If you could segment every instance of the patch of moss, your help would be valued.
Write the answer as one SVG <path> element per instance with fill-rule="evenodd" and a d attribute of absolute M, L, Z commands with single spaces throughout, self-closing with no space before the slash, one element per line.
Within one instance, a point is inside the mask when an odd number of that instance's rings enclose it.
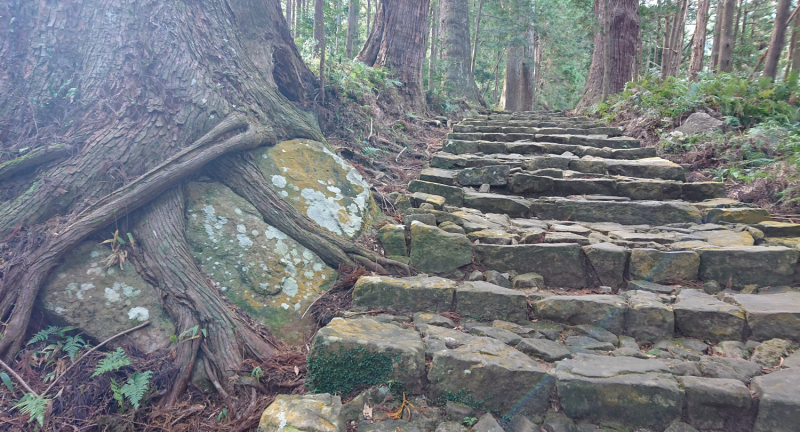
<path fill-rule="evenodd" d="M 434 401 L 438 405 L 443 405 L 447 402 L 454 402 L 463 404 L 479 411 L 490 411 L 485 408 L 486 400 L 477 400 L 465 389 L 460 390 L 457 394 L 445 389 L 444 393 Z"/>
<path fill-rule="evenodd" d="M 393 356 L 390 352 L 380 353 L 374 353 L 361 346 L 350 349 L 341 349 L 337 352 L 333 352 L 326 349 L 317 349 L 309 355 L 307 363 L 308 374 L 306 384 L 313 393 L 347 394 L 360 387 L 366 387 L 390 382 L 392 376 L 394 363 L 399 360 L 399 356 Z M 400 383 L 392 381 L 393 387 L 397 387 Z"/>

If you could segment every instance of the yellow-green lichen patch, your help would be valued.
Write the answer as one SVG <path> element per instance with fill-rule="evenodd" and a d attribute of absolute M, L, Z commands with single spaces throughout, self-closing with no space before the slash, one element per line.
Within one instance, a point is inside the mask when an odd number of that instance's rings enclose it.
<path fill-rule="evenodd" d="M 301 316 L 316 297 L 331 286 L 337 273 L 322 262 L 318 256 L 276 228 L 265 223 L 255 207 L 220 183 L 206 183 L 192 182 L 187 189 L 186 233 L 192 254 L 204 273 L 208 275 L 227 298 L 267 325 L 275 335 L 288 343 L 302 343 L 311 331 L 311 320 Z"/>
<path fill-rule="evenodd" d="M 121 270 L 118 265 L 107 269 L 101 261 L 110 254 L 109 248 L 94 241 L 85 241 L 68 254 L 64 262 L 53 271 L 39 294 L 39 301 L 51 324 L 77 327 L 89 337 L 101 341 L 147 320 L 151 321 L 151 325 L 129 335 L 141 351 L 149 353 L 168 346 L 170 342 L 169 335 L 174 333 L 174 326 L 161 306 L 158 294 L 154 288 L 142 279 L 131 264 L 125 264 Z"/>
<path fill-rule="evenodd" d="M 328 231 L 351 238 L 357 236 L 377 213 L 377 207 L 369 192 L 369 186 L 357 170 L 321 143 L 302 139 L 281 142 L 275 146 L 256 150 L 255 156 L 261 170 L 273 189 L 289 203 Z"/>

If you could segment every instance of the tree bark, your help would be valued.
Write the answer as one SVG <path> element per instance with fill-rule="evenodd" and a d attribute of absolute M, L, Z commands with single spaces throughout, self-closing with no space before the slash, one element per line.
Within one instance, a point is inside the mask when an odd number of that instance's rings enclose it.
<path fill-rule="evenodd" d="M 399 80 L 403 85 L 399 90 L 401 110 L 423 113 L 427 110 L 423 86 L 422 72 L 425 44 L 425 33 L 427 29 L 430 0 L 384 0 L 378 4 L 372 30 L 357 59 L 369 66 L 380 66 L 387 67 L 395 71 Z"/>
<path fill-rule="evenodd" d="M 705 52 L 706 32 L 708 17 L 708 11 L 711 0 L 699 0 L 693 45 L 688 74 L 690 80 L 696 80 L 698 73 L 702 70 Z"/>
<path fill-rule="evenodd" d="M 718 68 L 718 72 L 731 72 L 732 66 L 731 62 L 734 42 L 733 39 L 733 30 L 735 6 L 736 0 L 724 0 L 723 12 L 721 26 Z"/>
<path fill-rule="evenodd" d="M 661 78 L 665 79 L 668 74 L 672 49 L 671 45 L 672 41 L 671 37 L 674 20 L 674 15 L 667 15 L 665 19 L 665 28 L 662 45 L 661 70 Z"/>
<path fill-rule="evenodd" d="M 617 7 L 612 10 L 611 41 L 611 76 L 609 90 L 609 94 L 614 94 L 623 90 L 627 82 L 631 80 L 633 71 L 633 59 L 635 55 L 637 40 L 640 36 L 638 9 L 638 0 L 620 0 L 613 2 Z M 602 32 L 598 30 L 595 34 L 592 61 L 583 97 L 575 109 L 580 111 L 600 102 L 602 95 L 602 90 L 604 71 L 604 59 L 605 51 L 602 36 Z M 595 0 L 595 15 L 600 23 L 604 14 L 603 0 Z"/>
<path fill-rule="evenodd" d="M 482 104 L 471 68 L 472 61 L 471 57 L 469 23 L 469 10 L 467 0 L 442 0 L 441 11 L 441 29 L 443 37 L 443 56 L 446 64 L 445 83 L 445 92 L 452 98 L 461 98 L 473 104 Z"/>
<path fill-rule="evenodd" d="M 792 35 L 791 61 L 791 71 L 800 71 L 800 41 L 797 40 L 800 38 L 800 13 L 796 13 L 794 19 Z"/>
<path fill-rule="evenodd" d="M 505 111 L 518 112 L 530 109 L 524 106 L 523 95 L 519 90 L 523 85 L 525 77 L 523 66 L 524 48 L 517 46 L 508 46 L 506 49 L 506 65 L 503 89 L 500 101 L 500 108 Z"/>
<path fill-rule="evenodd" d="M 715 19 L 711 58 L 711 70 L 716 70 L 718 69 L 721 34 L 722 25 L 721 23 L 724 13 L 724 0 L 718 0 L 715 15 Z"/>
<path fill-rule="evenodd" d="M 314 37 L 317 43 L 314 50 L 319 57 L 319 74 L 320 96 L 320 100 L 323 105 L 325 102 L 325 66 L 326 44 L 325 35 L 324 12 L 324 0 L 315 0 L 314 27 Z"/>
<path fill-rule="evenodd" d="M 778 63 L 783 49 L 788 17 L 790 12 L 791 0 L 779 0 L 778 2 L 773 29 L 766 57 L 763 76 L 768 77 L 774 81 L 777 74 Z"/>
<path fill-rule="evenodd" d="M 473 46 L 471 65 L 471 70 L 474 76 L 474 71 L 478 49 L 478 45 L 480 40 L 480 27 L 482 15 L 484 0 L 480 0 L 479 3 L 476 19 L 475 30 L 475 34 Z"/>
<path fill-rule="evenodd" d="M 178 332 L 199 324 L 209 335 L 179 345 L 176 359 L 182 370 L 165 403 L 175 403 L 188 382 L 195 356 L 200 356 L 211 379 L 223 395 L 235 392 L 237 380 L 230 379 L 245 358 L 263 358 L 273 353 L 273 338 L 232 308 L 198 270 L 183 239 L 182 182 L 210 164 L 224 164 L 225 181 L 232 185 L 253 167 L 244 156 L 222 157 L 293 138 L 325 139 L 311 118 L 297 107 L 312 103 L 318 88 L 312 73 L 300 58 L 277 0 L 167 2 L 152 0 L 122 3 L 112 0 L 85 0 L 68 8 L 46 2 L 0 3 L 0 16 L 15 17 L 14 27 L 0 19 L 0 40 L 11 42 L 0 45 L 0 125 L 7 128 L 0 159 L 28 146 L 32 155 L 56 142 L 73 145 L 71 153 L 45 167 L 36 178 L 16 176 L 6 181 L 29 183 L 21 192 L 0 203 L 0 319 L 4 324 L 0 341 L 0 359 L 12 359 L 22 346 L 33 306 L 41 285 L 64 256 L 92 234 L 116 222 L 131 224 L 139 247 L 135 260 L 141 273 L 156 286 Z M 247 198 L 264 214 L 271 212 L 263 203 L 271 203 L 280 215 L 264 215 L 265 220 L 286 219 L 294 221 L 292 235 L 334 267 L 356 261 L 385 268 L 394 264 L 340 237 L 324 234 L 306 217 L 261 188 L 261 195 Z M 254 189 L 263 178 L 251 173 L 248 186 Z M 36 100 L 40 108 L 35 111 L 18 100 Z M 51 94 L 52 82 L 63 88 L 63 93 Z M 48 41 L 48 56 L 42 56 L 41 41 Z"/>
<path fill-rule="evenodd" d="M 683 43 L 685 35 L 685 27 L 688 10 L 688 0 L 681 0 L 676 17 L 677 20 L 672 29 L 672 36 L 669 70 L 668 74 L 671 76 L 677 76 L 679 71 L 682 58 L 683 48 Z"/>
<path fill-rule="evenodd" d="M 435 90 L 436 86 L 435 73 L 436 75 L 436 62 L 439 56 L 438 52 L 439 36 L 439 25 L 440 13 L 439 0 L 431 0 L 431 17 L 430 40 L 430 53 L 428 73 L 428 90 L 431 91 Z"/>
<path fill-rule="evenodd" d="M 360 0 L 349 0 L 348 17 L 348 24 L 346 46 L 346 55 L 348 59 L 352 59 L 353 55 L 352 53 L 354 40 L 358 34 L 358 19 L 360 7 Z"/>
<path fill-rule="evenodd" d="M 603 32 L 603 42 L 604 46 L 603 51 L 603 74 L 602 97 L 602 101 L 606 101 L 610 93 L 611 80 L 612 48 L 611 31 L 613 11 L 611 0 L 605 0 L 603 20 L 602 26 Z"/>

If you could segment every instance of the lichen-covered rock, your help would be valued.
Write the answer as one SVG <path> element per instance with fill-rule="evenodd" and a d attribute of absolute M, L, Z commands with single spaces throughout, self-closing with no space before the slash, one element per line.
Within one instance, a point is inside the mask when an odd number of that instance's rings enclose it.
<path fill-rule="evenodd" d="M 771 368 L 780 365 L 781 361 L 792 351 L 797 350 L 797 345 L 788 340 L 780 339 L 771 339 L 762 343 L 757 347 L 756 347 L 750 360 L 766 368 Z"/>
<path fill-rule="evenodd" d="M 425 349 L 417 331 L 402 328 L 394 324 L 382 323 L 370 318 L 360 318 L 347 320 L 335 317 L 327 326 L 319 330 L 314 338 L 308 360 L 311 387 L 320 390 L 347 393 L 360 385 L 374 385 L 393 379 L 403 382 L 405 390 L 413 393 L 421 391 L 424 385 L 425 365 Z"/>
<path fill-rule="evenodd" d="M 561 344 L 547 339 L 524 338 L 517 344 L 516 348 L 522 352 L 529 355 L 549 362 L 553 362 L 564 359 L 571 355 L 571 351 Z"/>
<path fill-rule="evenodd" d="M 228 299 L 267 325 L 275 335 L 288 343 L 302 343 L 312 327 L 311 318 L 301 319 L 306 309 L 322 291 L 327 290 L 336 279 L 336 271 L 328 266 L 315 254 L 276 228 L 264 222 L 259 212 L 248 202 L 220 183 L 191 182 L 187 187 L 186 234 L 191 253 L 204 273 L 209 276 Z"/>
<path fill-rule="evenodd" d="M 677 130 L 687 135 L 691 135 L 711 132 L 722 129 L 724 122 L 714 118 L 706 113 L 697 112 L 690 115 Z"/>
<path fill-rule="evenodd" d="M 664 252 L 654 249 L 634 249 L 631 251 L 630 266 L 630 275 L 632 279 L 641 279 L 651 281 L 657 281 L 672 278 L 678 279 L 693 280 L 697 278 L 698 270 L 700 263 L 699 255 L 695 252 L 690 251 L 672 252 Z"/>
<path fill-rule="evenodd" d="M 121 270 L 118 265 L 106 268 L 101 261 L 111 254 L 109 247 L 86 240 L 67 255 L 64 262 L 53 270 L 39 293 L 39 301 L 49 321 L 53 324 L 78 328 L 87 336 L 99 342 L 148 320 L 150 325 L 127 336 L 142 351 L 148 353 L 167 347 L 170 343 L 170 335 L 175 333 L 173 324 L 162 307 L 156 289 L 142 279 L 131 264 L 125 264 Z"/>
<path fill-rule="evenodd" d="M 800 237 L 800 224 L 774 221 L 764 221 L 755 225 L 755 227 L 763 232 L 766 237 Z"/>
<path fill-rule="evenodd" d="M 664 363 L 654 359 L 647 360 L 628 357 L 611 357 L 578 353 L 575 359 L 560 361 L 556 367 L 557 388 L 561 403 L 565 413 L 571 418 L 596 423 L 620 423 L 634 427 L 661 428 L 680 417 L 683 404 L 684 393 Z"/>
<path fill-rule="evenodd" d="M 675 316 L 675 326 L 676 330 L 686 336 L 715 342 L 724 340 L 741 339 L 745 324 L 744 314 L 738 306 L 723 302 L 699 290 L 689 289 L 684 289 L 678 296 L 673 308 Z"/>
<path fill-rule="evenodd" d="M 760 401 L 758 412 L 754 427 L 754 432 L 792 432 L 797 430 L 797 426 L 800 425 L 800 369 L 794 368 L 775 372 L 753 379 L 752 387 Z"/>
<path fill-rule="evenodd" d="M 278 395 L 263 413 L 258 428 L 258 432 L 345 432 L 345 421 L 342 415 L 342 405 L 340 397 L 327 394 L 317 394 L 315 395 Z"/>
<path fill-rule="evenodd" d="M 477 168 L 468 168 L 459 172 L 457 176 L 458 181 L 461 185 L 468 186 L 479 186 L 483 184 L 488 184 L 492 186 L 502 186 L 508 184 L 508 176 L 510 169 L 510 165 L 494 165 Z"/>
<path fill-rule="evenodd" d="M 732 223 L 755 224 L 760 222 L 772 220 L 767 210 L 759 208 L 714 208 L 707 211 L 705 217 L 705 221 L 708 223 L 727 222 Z"/>
<path fill-rule="evenodd" d="M 386 224 L 378 230 L 378 237 L 384 249 L 386 256 L 407 257 L 406 233 L 404 225 Z"/>
<path fill-rule="evenodd" d="M 434 226 L 430 226 L 416 222 L 411 222 L 411 249 L 410 256 L 412 265 L 421 271 L 433 273 L 442 273 L 449 272 L 472 262 L 472 244 L 466 236 L 446 232 Z"/>
<path fill-rule="evenodd" d="M 575 244 L 524 244 L 520 245 L 475 245 L 476 260 L 491 269 L 502 271 L 515 271 L 520 274 L 535 272 L 543 275 L 545 284 L 550 287 L 581 288 L 586 287 L 586 281 L 580 245 Z"/>
<path fill-rule="evenodd" d="M 411 312 L 446 312 L 451 311 L 453 297 L 457 284 L 452 280 L 435 277 L 422 277 L 394 278 L 386 276 L 362 276 L 355 285 L 353 295 L 353 310 L 371 310 L 384 309 L 396 312 L 406 313 Z"/>
<path fill-rule="evenodd" d="M 304 139 L 297 139 L 278 143 L 272 147 L 257 148 L 254 155 L 259 167 L 272 188 L 294 207 L 306 215 L 320 226 L 331 232 L 351 238 L 357 236 L 371 220 L 377 212 L 377 206 L 371 196 L 369 186 L 356 169 L 330 150 L 322 143 Z"/>
<path fill-rule="evenodd" d="M 624 274 L 630 252 L 627 248 L 610 243 L 599 243 L 588 246 L 584 246 L 582 249 L 592 265 L 601 285 L 608 286 L 614 288 L 622 286 L 624 282 Z"/>
<path fill-rule="evenodd" d="M 437 398 L 449 394 L 466 398 L 480 404 L 488 410 L 506 413 L 513 409 L 522 414 L 540 414 L 547 410 L 550 395 L 553 388 L 553 376 L 538 367 L 537 363 L 519 351 L 493 339 L 474 338 L 454 349 L 442 349 L 433 353 L 432 362 L 428 374 L 430 397 Z"/>
<path fill-rule="evenodd" d="M 501 320 L 515 322 L 527 322 L 527 298 L 523 292 L 480 281 L 466 282 L 462 287 L 456 290 L 456 312 L 463 317 L 470 317 L 482 320 Z"/>
<path fill-rule="evenodd" d="M 622 334 L 627 310 L 626 302 L 621 297 L 612 295 L 583 295 L 581 296 L 551 296 L 538 301 L 533 304 L 534 315 L 538 318 L 572 325 L 589 324 L 601 327 L 617 335 Z"/>
<path fill-rule="evenodd" d="M 726 286 L 730 283 L 733 288 L 741 288 L 746 285 L 771 286 L 790 285 L 800 251 L 783 247 L 773 247 L 751 246 L 749 247 L 723 247 L 705 248 L 698 250 L 700 258 L 699 278 L 704 281 L 716 281 L 721 285 Z"/>

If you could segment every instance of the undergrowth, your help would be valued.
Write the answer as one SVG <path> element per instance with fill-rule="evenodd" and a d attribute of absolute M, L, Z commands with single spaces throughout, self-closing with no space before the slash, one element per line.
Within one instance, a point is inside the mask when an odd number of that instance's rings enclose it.
<path fill-rule="evenodd" d="M 652 75 L 646 75 L 628 84 L 623 92 L 592 108 L 590 112 L 606 121 L 623 126 L 628 134 L 642 140 L 644 145 L 657 146 L 660 155 L 674 161 L 691 167 L 690 181 L 726 181 L 729 197 L 758 204 L 780 213 L 793 213 L 800 204 L 800 105 L 798 101 L 798 72 L 793 72 L 783 82 L 771 83 L 767 78 L 751 79 L 744 76 L 728 74 L 700 74 L 698 81 L 690 81 L 683 77 L 669 77 L 665 81 Z M 694 112 L 704 112 L 724 122 L 721 130 L 689 136 L 674 130 Z"/>

